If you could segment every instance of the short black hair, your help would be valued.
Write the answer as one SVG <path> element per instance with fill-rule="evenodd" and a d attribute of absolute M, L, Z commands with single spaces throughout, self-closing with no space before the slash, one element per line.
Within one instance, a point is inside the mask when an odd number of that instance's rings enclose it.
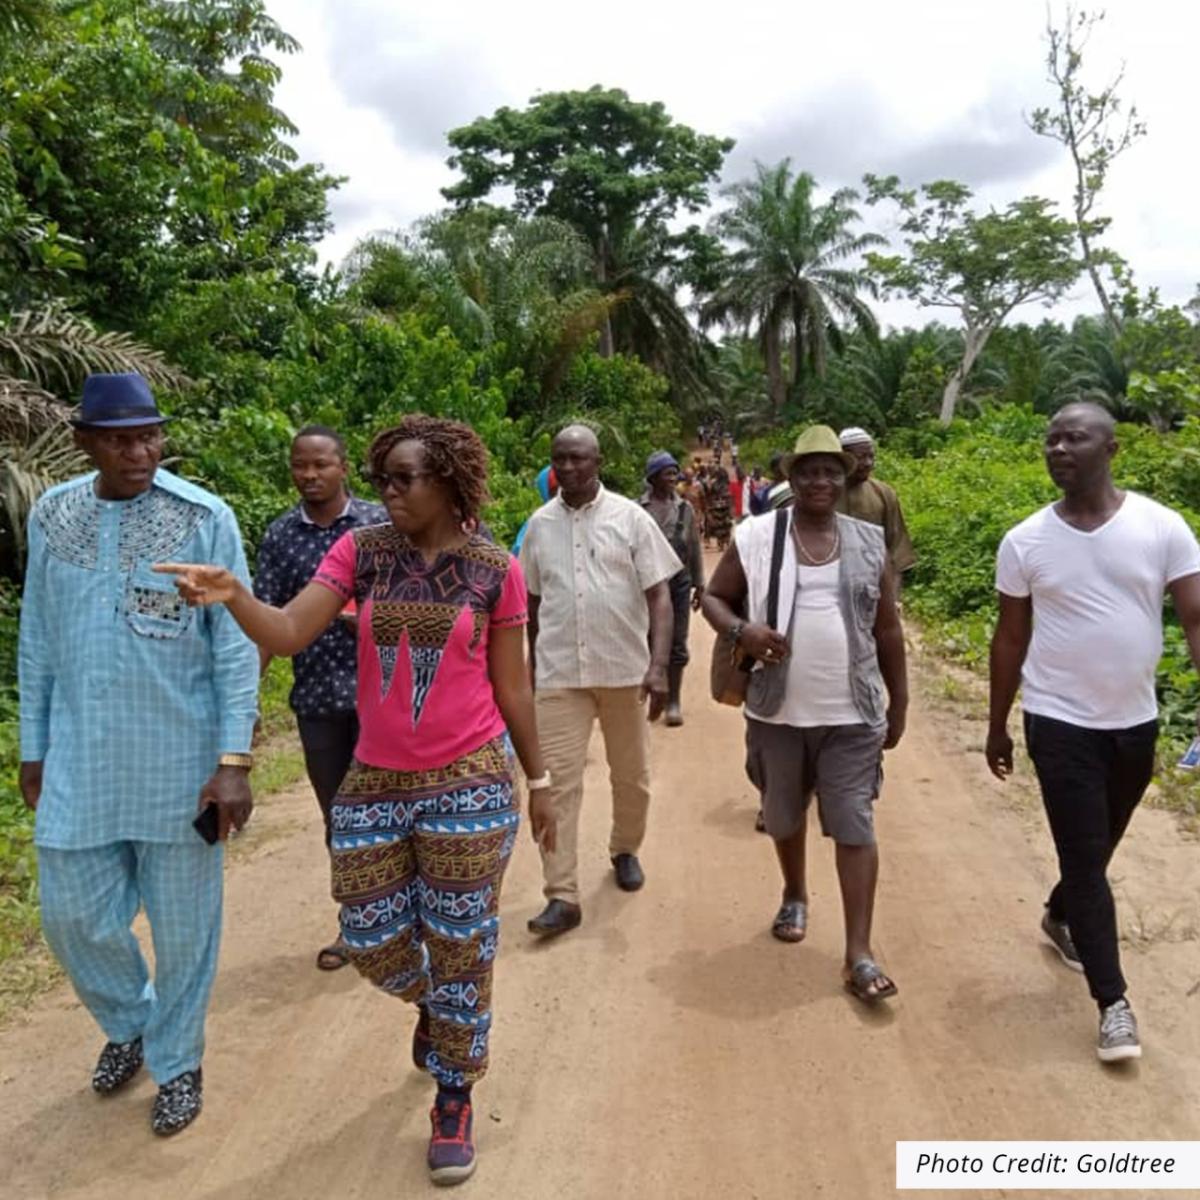
<path fill-rule="evenodd" d="M 294 436 L 292 444 L 304 437 L 322 437 L 330 440 L 335 444 L 340 459 L 345 462 L 348 457 L 347 445 L 343 436 L 335 430 L 328 426 L 320 424 L 309 424 L 300 429 Z"/>

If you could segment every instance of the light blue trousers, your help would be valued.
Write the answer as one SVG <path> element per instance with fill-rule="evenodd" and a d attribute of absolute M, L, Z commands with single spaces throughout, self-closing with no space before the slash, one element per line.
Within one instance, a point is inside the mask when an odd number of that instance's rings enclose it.
<path fill-rule="evenodd" d="M 223 847 L 207 845 L 197 837 L 195 845 L 125 841 L 82 850 L 38 849 L 42 925 L 46 940 L 68 974 L 79 997 L 111 1042 L 126 1042 L 142 1036 L 147 1066 L 156 1083 L 162 1084 L 200 1065 L 204 1047 L 204 1024 L 218 958 L 222 913 Z M 140 906 L 146 910 L 154 946 L 155 974 L 153 982 L 131 926 Z"/>

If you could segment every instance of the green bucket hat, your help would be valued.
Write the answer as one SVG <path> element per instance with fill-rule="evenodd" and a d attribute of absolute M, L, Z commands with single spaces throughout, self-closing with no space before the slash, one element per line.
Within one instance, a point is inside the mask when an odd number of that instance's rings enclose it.
<path fill-rule="evenodd" d="M 841 461 L 848 474 L 857 466 L 857 461 L 853 455 L 843 449 L 838 435 L 831 427 L 824 425 L 813 425 L 804 430 L 798 437 L 791 454 L 785 457 L 783 465 L 785 472 L 790 475 L 794 462 L 801 457 L 818 454 L 827 454 L 837 458 Z"/>

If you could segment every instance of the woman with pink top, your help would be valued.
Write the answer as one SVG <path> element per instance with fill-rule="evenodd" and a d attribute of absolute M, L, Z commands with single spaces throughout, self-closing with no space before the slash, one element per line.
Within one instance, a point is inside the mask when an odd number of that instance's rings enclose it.
<path fill-rule="evenodd" d="M 331 548 L 308 586 L 281 610 L 262 604 L 223 567 L 163 563 L 190 604 L 225 603 L 250 638 L 276 655 L 292 655 L 314 640 L 351 600 L 359 612 L 357 707 L 361 730 L 354 758 L 331 809 L 334 898 L 341 902 L 341 932 L 352 963 L 376 986 L 418 1006 L 413 1059 L 437 1081 L 428 1163 L 435 1183 L 459 1183 L 475 1169 L 470 1087 L 486 1072 L 500 885 L 519 824 L 512 786 L 512 745 L 529 778 L 530 818 L 535 840 L 552 850 L 556 835 L 522 642 L 527 616 L 526 587 L 516 559 L 470 529 L 486 499 L 487 451 L 472 429 L 453 421 L 412 414 L 376 437 L 369 451 L 369 469 L 391 523 L 352 529 Z"/>

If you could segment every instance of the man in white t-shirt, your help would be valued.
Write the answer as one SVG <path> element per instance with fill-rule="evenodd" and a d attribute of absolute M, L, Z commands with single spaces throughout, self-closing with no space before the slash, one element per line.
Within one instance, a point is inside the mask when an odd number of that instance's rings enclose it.
<path fill-rule="evenodd" d="M 1140 1057 L 1141 1047 L 1120 964 L 1114 903 L 1105 870 L 1153 774 L 1157 721 L 1155 673 L 1162 651 L 1162 604 L 1168 591 L 1186 633 L 1193 661 L 1200 667 L 1200 545 L 1181 515 L 1143 496 L 1114 487 L 1110 465 L 1117 448 L 1113 418 L 1096 404 L 1071 404 L 1053 417 L 1044 443 L 1048 471 L 1064 496 L 1011 529 L 1000 544 L 997 567 L 999 619 L 991 647 L 991 702 L 986 754 L 990 770 L 1002 780 L 1013 771 L 1013 746 L 1006 723 L 1020 683 L 1027 746 L 1035 767 L 1059 861 L 1060 877 L 1047 902 L 1041 929 L 1067 965 L 1084 973 L 1101 1013 L 1097 1055 L 1104 1063 Z"/>

